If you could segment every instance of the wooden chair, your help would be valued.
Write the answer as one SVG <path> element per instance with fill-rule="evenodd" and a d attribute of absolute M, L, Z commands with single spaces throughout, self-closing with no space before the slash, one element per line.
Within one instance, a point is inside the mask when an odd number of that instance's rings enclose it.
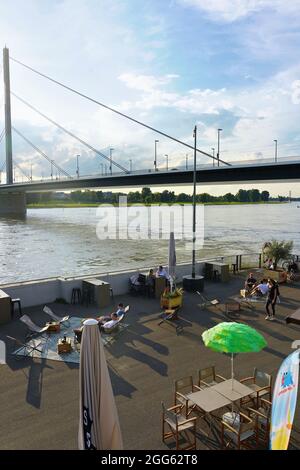
<path fill-rule="evenodd" d="M 227 379 L 217 374 L 216 373 L 214 365 L 206 368 L 198 370 L 198 387 L 201 389 L 211 386 L 215 385 Z"/>
<path fill-rule="evenodd" d="M 175 381 L 175 385 L 174 404 L 176 405 L 180 404 L 181 406 L 185 408 L 185 416 L 188 417 L 191 412 L 195 407 L 195 405 L 192 405 L 190 401 L 188 400 L 187 395 L 200 390 L 198 386 L 194 385 L 192 376 L 189 376 L 182 378 Z"/>
<path fill-rule="evenodd" d="M 255 449 L 258 444 L 258 437 L 256 419 L 252 419 L 243 413 L 239 412 L 237 413 L 227 413 L 222 417 L 221 424 L 221 449 L 228 448 L 230 446 L 239 450 L 243 447 L 249 448 L 253 448 L 253 439 L 255 439 Z M 234 419 L 225 419 L 231 415 Z"/>
<path fill-rule="evenodd" d="M 269 442 L 270 436 L 270 429 L 271 415 L 272 405 L 271 401 L 267 400 L 263 398 L 260 398 L 259 405 L 258 409 L 256 409 L 249 407 L 247 411 L 250 418 L 256 419 L 257 428 L 258 436 L 258 440 L 260 440 L 267 446 Z"/>
<path fill-rule="evenodd" d="M 174 438 L 176 443 L 176 450 L 196 450 L 196 424 L 197 418 L 195 417 L 187 419 L 181 415 L 182 405 L 175 405 L 167 409 L 162 401 L 162 439 L 164 443 L 168 438 Z M 179 440 L 183 436 L 186 443 L 185 447 L 180 447 Z M 165 429 L 166 423 L 169 428 L 168 433 Z"/>
<path fill-rule="evenodd" d="M 202 303 L 198 304 L 198 305 L 201 309 L 205 309 L 210 306 L 212 306 L 216 308 L 217 309 L 222 311 L 220 307 L 220 302 L 217 298 L 210 300 L 202 293 L 198 291 L 196 291 L 200 298 Z"/>
<path fill-rule="evenodd" d="M 256 407 L 258 407 L 259 399 L 263 397 L 267 397 L 270 402 L 271 399 L 272 376 L 264 372 L 254 368 L 253 376 L 248 377 L 240 380 L 241 383 L 246 383 L 246 385 L 252 389 L 254 393 L 249 396 L 251 397 L 246 397 L 241 400 L 241 405 L 245 404 L 250 399 L 255 401 Z"/>

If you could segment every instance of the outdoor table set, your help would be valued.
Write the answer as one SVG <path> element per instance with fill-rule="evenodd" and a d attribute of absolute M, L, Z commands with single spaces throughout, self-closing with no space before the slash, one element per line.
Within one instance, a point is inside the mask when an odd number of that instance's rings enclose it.
<path fill-rule="evenodd" d="M 253 389 L 245 385 L 234 379 L 229 379 L 214 385 L 210 386 L 196 392 L 187 395 L 187 398 L 198 408 L 200 412 L 204 412 L 209 419 L 211 429 L 211 418 L 215 417 L 212 413 L 229 406 L 233 407 L 233 403 L 253 394 Z"/>

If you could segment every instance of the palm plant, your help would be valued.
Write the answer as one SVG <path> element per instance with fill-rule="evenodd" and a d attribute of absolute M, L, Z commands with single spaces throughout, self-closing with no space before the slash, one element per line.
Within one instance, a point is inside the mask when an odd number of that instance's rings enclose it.
<path fill-rule="evenodd" d="M 272 259 L 274 267 L 274 270 L 276 270 L 279 262 L 290 258 L 293 247 L 293 241 L 283 241 L 271 240 L 271 241 L 264 244 L 263 248 L 263 252 L 266 256 L 268 259 Z"/>

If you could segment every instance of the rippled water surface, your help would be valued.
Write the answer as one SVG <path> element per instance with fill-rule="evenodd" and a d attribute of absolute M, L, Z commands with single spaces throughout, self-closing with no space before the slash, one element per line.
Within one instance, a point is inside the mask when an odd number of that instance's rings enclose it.
<path fill-rule="evenodd" d="M 96 226 L 99 219 L 96 214 L 96 208 L 72 208 L 68 209 L 29 209 L 25 220 L 0 219 L 0 283 L 57 276 L 67 276 L 105 272 L 121 269 L 148 266 L 167 263 L 168 251 L 168 243 L 167 239 L 159 240 L 100 240 L 96 234 Z M 283 204 L 220 206 L 205 206 L 204 211 L 204 247 L 196 252 L 198 257 L 259 252 L 264 241 L 274 238 L 294 241 L 294 252 L 300 253 L 300 210 L 295 203 Z M 186 247 L 186 242 L 177 240 L 176 245 L 178 262 L 191 259 L 191 253 Z M 186 233 L 191 233 L 191 207 L 188 207 L 188 216 L 185 220 Z M 141 227 L 147 224 L 146 217 L 141 222 Z M 124 233 L 124 227 L 121 223 L 120 233 Z M 181 223 L 175 218 L 175 225 Z"/>

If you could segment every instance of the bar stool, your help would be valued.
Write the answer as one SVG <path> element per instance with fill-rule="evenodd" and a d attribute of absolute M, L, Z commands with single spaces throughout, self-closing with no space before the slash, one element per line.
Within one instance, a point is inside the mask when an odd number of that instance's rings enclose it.
<path fill-rule="evenodd" d="M 15 305 L 19 306 L 18 307 L 20 317 L 22 316 L 21 303 L 20 298 L 14 298 L 16 299 L 11 299 L 11 318 L 13 318 L 15 310 Z"/>
<path fill-rule="evenodd" d="M 79 288 L 74 288 L 72 289 L 71 304 L 80 303 L 81 303 L 81 289 Z"/>
<path fill-rule="evenodd" d="M 232 265 L 232 270 L 233 274 L 236 274 L 238 272 L 237 265 L 236 263 L 232 263 L 231 267 Z"/>
<path fill-rule="evenodd" d="M 221 276 L 218 270 L 213 270 L 213 281 L 218 281 L 216 282 L 220 281 L 221 277 Z"/>

